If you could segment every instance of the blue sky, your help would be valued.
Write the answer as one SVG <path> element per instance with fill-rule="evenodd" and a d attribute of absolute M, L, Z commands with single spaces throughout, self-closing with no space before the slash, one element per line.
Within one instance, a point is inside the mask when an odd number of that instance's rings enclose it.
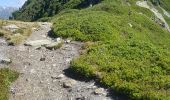
<path fill-rule="evenodd" d="M 21 7 L 26 0 L 0 0 L 0 6 L 5 7 Z"/>

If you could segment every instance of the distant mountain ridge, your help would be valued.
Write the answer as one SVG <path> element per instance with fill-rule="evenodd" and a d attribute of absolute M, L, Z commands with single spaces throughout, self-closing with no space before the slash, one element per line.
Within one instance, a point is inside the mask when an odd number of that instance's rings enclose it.
<path fill-rule="evenodd" d="M 5 19 L 9 19 L 10 16 L 12 16 L 12 13 L 17 10 L 19 9 L 15 7 L 0 7 L 0 18 Z"/>

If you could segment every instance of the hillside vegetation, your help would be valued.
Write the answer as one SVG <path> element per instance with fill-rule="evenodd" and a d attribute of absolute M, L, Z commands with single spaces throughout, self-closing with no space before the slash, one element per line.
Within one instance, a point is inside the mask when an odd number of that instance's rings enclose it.
<path fill-rule="evenodd" d="M 18 78 L 19 74 L 17 72 L 9 70 L 10 69 L 5 68 L 4 69 L 0 69 L 0 91 L 1 89 L 0 94 L 0 100 L 8 100 L 8 99 L 9 95 L 8 97 L 9 93 L 9 85 Z"/>
<path fill-rule="evenodd" d="M 90 2 L 91 4 L 95 4 L 103 0 L 49 0 L 51 1 L 47 0 L 27 0 L 26 2 L 20 10 L 13 13 L 13 15 L 14 19 L 28 21 L 34 21 L 44 17 L 49 17 L 54 16 L 54 15 L 59 13 L 61 11 L 65 9 L 73 8 L 78 9 L 84 8 L 88 6 L 89 6 Z"/>
<path fill-rule="evenodd" d="M 127 95 L 130 99 L 139 100 L 170 100 L 170 38 L 170 33 L 164 28 L 158 24 L 153 20 L 154 14 L 150 10 L 136 6 L 136 0 L 106 0 L 99 2 L 95 5 L 87 7 L 80 7 L 84 9 L 68 9 L 77 7 L 77 3 L 84 0 L 63 0 L 66 1 L 60 8 L 66 7 L 67 9 L 55 10 L 60 12 L 55 12 L 56 15 L 52 17 L 53 26 L 53 30 L 54 36 L 59 36 L 65 38 L 73 38 L 71 39 L 85 42 L 85 45 L 82 47 L 83 51 L 85 50 L 80 57 L 76 59 L 71 62 L 71 69 L 80 74 L 85 76 L 97 79 L 103 84 L 113 89 L 118 93 Z M 36 1 L 29 0 L 20 11 L 15 19 L 30 20 L 37 20 L 33 18 L 24 19 L 22 11 L 28 11 L 29 7 L 33 7 L 30 5 L 34 5 Z M 167 4 L 162 7 L 168 11 L 169 7 L 167 5 L 169 4 L 168 0 L 162 0 L 163 4 Z M 70 7 L 71 6 L 68 4 L 75 5 Z M 34 14 L 33 11 L 29 13 Z M 28 2 L 30 4 L 28 7 Z M 46 7 L 41 7 L 44 9 Z M 46 16 L 51 16 L 54 14 Z M 42 17 L 37 17 L 37 19 Z M 47 0 L 43 0 L 44 2 Z"/>
<path fill-rule="evenodd" d="M 148 100 L 159 99 L 163 100 L 170 99 L 170 89 L 169 85 L 170 77 L 169 70 L 170 72 L 170 60 L 169 56 L 170 52 L 168 51 L 170 48 L 170 34 L 166 30 L 162 28 L 151 19 L 154 15 L 148 10 L 143 8 L 138 7 L 135 5 L 135 1 L 128 2 L 122 1 L 106 1 L 92 7 L 81 10 L 66 10 L 55 16 L 53 20 L 54 24 L 53 31 L 56 36 L 61 36 L 65 38 L 72 37 L 72 39 L 82 41 L 93 41 L 94 43 L 87 42 L 87 45 L 82 49 L 86 49 L 86 53 L 82 54 L 79 58 L 74 60 L 71 64 L 71 68 L 75 71 L 87 77 L 95 77 L 99 79 L 101 83 L 107 86 L 112 88 L 119 93 L 128 95 L 132 99 L 139 99 Z M 132 6 L 127 6 L 130 4 Z"/>

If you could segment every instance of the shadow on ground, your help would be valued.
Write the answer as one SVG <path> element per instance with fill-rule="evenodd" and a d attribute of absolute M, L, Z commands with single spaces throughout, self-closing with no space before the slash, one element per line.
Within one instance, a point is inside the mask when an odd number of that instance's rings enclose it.
<path fill-rule="evenodd" d="M 114 100 L 129 100 L 127 96 L 122 94 L 117 93 L 112 89 L 110 89 L 105 86 L 98 81 L 100 80 L 95 80 L 91 78 L 87 78 L 82 76 L 83 75 L 80 75 L 72 70 L 73 69 L 69 68 L 64 70 L 64 74 L 68 77 L 74 79 L 78 81 L 86 82 L 95 81 L 95 85 L 98 87 L 101 87 L 107 89 L 109 94 L 108 93 L 107 97 L 110 97 Z"/>

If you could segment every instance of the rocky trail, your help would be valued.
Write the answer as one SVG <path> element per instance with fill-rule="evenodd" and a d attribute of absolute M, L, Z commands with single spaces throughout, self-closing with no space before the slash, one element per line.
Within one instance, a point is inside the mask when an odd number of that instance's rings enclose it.
<path fill-rule="evenodd" d="M 20 45 L 16 46 L 8 46 L 6 42 L 2 39 L 0 39 L 0 49 L 1 61 L 5 60 L 7 63 L 9 58 L 13 63 L 8 64 L 8 67 L 19 72 L 20 74 L 19 78 L 11 85 L 10 90 L 11 94 L 10 95 L 10 100 L 123 100 L 125 99 L 115 96 L 111 96 L 109 89 L 106 89 L 97 85 L 92 79 L 91 81 L 78 77 L 80 75 L 75 74 L 69 70 L 70 61 L 74 58 L 78 57 L 80 49 L 81 49 L 82 43 L 73 41 L 68 41 L 63 44 L 61 48 L 55 50 L 51 50 L 47 49 L 44 45 L 49 45 L 61 41 L 61 38 L 53 39 L 48 36 L 50 29 L 51 23 L 39 23 L 40 27 L 39 29 L 34 29 L 32 34 L 25 42 Z M 4 64 L 0 64 L 1 69 Z"/>

